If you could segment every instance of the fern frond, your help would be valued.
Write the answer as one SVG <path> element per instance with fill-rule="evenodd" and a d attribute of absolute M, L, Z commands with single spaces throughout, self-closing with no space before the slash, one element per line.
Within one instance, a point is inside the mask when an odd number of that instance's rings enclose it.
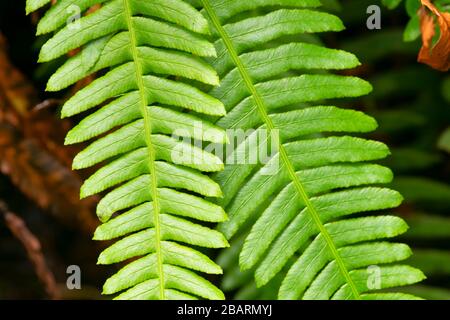
<path fill-rule="evenodd" d="M 123 237 L 101 253 L 98 264 L 112 264 L 138 257 L 108 279 L 104 286 L 104 294 L 114 294 L 125 290 L 117 299 L 224 299 L 223 293 L 211 283 L 196 273 L 220 274 L 222 269 L 203 253 L 191 247 L 220 248 L 228 246 L 227 240 L 220 232 L 201 225 L 201 221 L 215 223 L 225 221 L 227 216 L 221 207 L 204 198 L 222 196 L 220 186 L 204 173 L 223 170 L 222 160 L 200 147 L 173 136 L 224 144 L 227 140 L 225 130 L 206 120 L 204 115 L 222 116 L 226 113 L 223 103 L 201 90 L 198 84 L 218 85 L 218 74 L 203 58 L 217 55 L 214 46 L 206 37 L 209 31 L 207 20 L 191 5 L 181 0 L 61 0 L 49 9 L 38 25 L 38 34 L 57 32 L 44 45 L 40 53 L 40 61 L 45 62 L 59 57 L 74 49 L 82 49 L 70 59 L 49 79 L 48 90 L 61 90 L 98 71 L 104 74 L 70 98 L 62 108 L 62 116 L 68 117 L 92 110 L 67 136 L 66 144 L 95 140 L 74 158 L 73 168 L 81 169 L 103 164 L 81 187 L 81 196 L 86 197 L 108 190 L 98 205 L 97 214 L 103 223 L 96 231 L 94 239 L 103 241 Z M 82 13 L 95 4 L 102 4 L 99 9 L 68 25 L 63 24 L 69 17 L 68 8 L 75 4 Z M 49 2 L 28 0 L 27 11 L 33 11 Z"/>
<path fill-rule="evenodd" d="M 219 226 L 228 239 L 232 237 L 248 222 L 256 219 L 240 253 L 240 266 L 245 270 L 256 267 L 255 278 L 259 286 L 265 285 L 285 268 L 290 266 L 279 291 L 279 299 L 408 299 L 414 296 L 377 292 L 381 289 L 406 285 L 420 281 L 424 277 L 420 270 L 392 263 L 406 259 L 411 253 L 406 245 L 382 241 L 405 232 L 407 225 L 399 218 L 388 216 L 351 218 L 350 216 L 367 212 L 394 208 L 401 203 L 403 197 L 396 191 L 371 185 L 391 182 L 392 174 L 388 168 L 366 162 L 382 159 L 390 153 L 383 143 L 345 135 L 327 136 L 326 133 L 362 133 L 374 130 L 377 125 L 374 119 L 360 112 L 320 104 L 326 99 L 357 97 L 371 92 L 371 84 L 359 78 L 324 74 L 297 74 L 302 70 L 348 69 L 360 65 L 353 54 L 309 44 L 287 42 L 304 33 L 339 31 L 345 28 L 337 16 L 303 7 L 318 7 L 320 1 L 286 0 L 239 1 L 201 0 L 203 8 L 215 29 L 213 33 L 218 57 L 209 59 L 222 80 L 221 85 L 210 92 L 224 103 L 228 114 L 216 122 L 225 129 L 257 129 L 256 133 L 237 146 L 230 158 L 245 153 L 245 148 L 250 148 L 249 153 L 257 153 L 259 147 L 278 134 L 272 147 L 277 152 L 268 163 L 239 165 L 227 164 L 224 171 L 214 175 L 226 195 L 219 201 L 231 218 Z M 369 268 L 379 264 L 378 285 L 371 288 Z M 270 132 L 263 141 L 251 144 L 255 136 L 265 130 Z"/>

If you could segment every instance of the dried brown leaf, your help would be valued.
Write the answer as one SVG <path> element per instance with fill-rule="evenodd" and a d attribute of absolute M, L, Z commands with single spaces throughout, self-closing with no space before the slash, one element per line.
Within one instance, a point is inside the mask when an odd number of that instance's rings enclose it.
<path fill-rule="evenodd" d="M 435 69 L 442 71 L 448 71 L 450 68 L 450 13 L 441 12 L 428 0 L 421 0 L 422 6 L 419 13 L 420 17 L 420 23 L 422 35 L 422 47 L 419 53 L 418 60 L 420 62 L 428 65 Z M 435 16 L 437 19 L 440 30 L 440 37 L 437 43 L 433 45 L 433 38 L 435 34 Z"/>

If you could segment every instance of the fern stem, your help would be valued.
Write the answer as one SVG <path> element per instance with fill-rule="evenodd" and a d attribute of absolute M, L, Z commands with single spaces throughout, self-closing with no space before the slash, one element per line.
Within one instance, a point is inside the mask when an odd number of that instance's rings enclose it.
<path fill-rule="evenodd" d="M 149 168 L 151 179 L 151 195 L 153 204 L 155 235 L 155 244 L 157 259 L 157 264 L 159 284 L 159 296 L 161 300 L 165 300 L 165 292 L 163 264 L 163 259 L 161 249 L 161 230 L 159 218 L 160 218 L 160 209 L 155 164 L 155 153 L 152 142 L 152 129 L 150 116 L 147 109 L 148 101 L 143 80 L 143 74 L 137 49 L 137 43 L 135 31 L 133 25 L 131 9 L 128 0 L 123 0 L 127 25 L 130 36 L 131 48 L 136 74 L 136 79 L 140 96 L 140 110 L 144 120 L 145 139 L 146 141 L 149 159 Z"/>
<path fill-rule="evenodd" d="M 296 175 L 295 170 L 280 139 L 279 139 L 276 146 L 279 151 L 281 160 L 287 169 L 290 178 L 293 182 L 296 189 L 306 206 L 311 216 L 320 232 L 323 236 L 341 272 L 351 289 L 355 299 L 361 299 L 359 292 L 350 276 L 345 264 L 336 247 L 331 236 L 323 224 L 317 211 L 310 199 L 299 177 Z M 242 77 L 247 88 L 254 98 L 259 114 L 266 125 L 270 134 L 276 128 L 267 112 L 265 104 L 261 96 L 257 90 L 252 80 L 243 63 L 239 57 L 229 36 L 221 24 L 217 15 L 208 0 L 202 0 L 203 5 L 211 20 L 223 41 L 231 57 Z"/>

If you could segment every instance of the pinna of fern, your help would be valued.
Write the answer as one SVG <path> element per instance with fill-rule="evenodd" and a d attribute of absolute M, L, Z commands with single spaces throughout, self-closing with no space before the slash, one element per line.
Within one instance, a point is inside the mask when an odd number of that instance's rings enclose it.
<path fill-rule="evenodd" d="M 213 86 L 218 84 L 217 73 L 203 58 L 217 55 L 214 46 L 205 38 L 209 31 L 207 20 L 191 5 L 181 0 L 62 0 L 51 6 L 38 25 L 38 34 L 56 32 L 42 48 L 39 60 L 43 62 L 57 58 L 76 48 L 82 49 L 67 61 L 49 80 L 47 89 L 51 91 L 61 90 L 97 71 L 103 71 L 103 75 L 78 92 L 65 103 L 62 109 L 62 116 L 67 117 L 91 111 L 67 136 L 66 143 L 71 144 L 94 140 L 73 160 L 73 168 L 80 169 L 103 164 L 82 186 L 81 196 L 85 197 L 109 190 L 98 204 L 97 214 L 103 223 L 95 232 L 94 240 L 120 239 L 101 253 L 98 264 L 112 264 L 136 258 L 107 280 L 104 286 L 104 294 L 121 293 L 117 299 L 224 299 L 221 291 L 197 273 L 220 274 L 222 269 L 204 254 L 189 246 L 221 248 L 229 245 L 220 232 L 201 225 L 200 221 L 214 223 L 226 220 L 226 214 L 221 207 L 204 198 L 222 196 L 220 188 L 206 173 L 222 170 L 224 164 L 214 155 L 194 145 L 173 137 L 173 134 L 207 142 L 225 143 L 227 138 L 224 130 L 203 119 L 201 115 L 223 116 L 225 112 L 223 103 L 199 89 L 197 82 Z M 95 4 L 101 4 L 100 9 L 81 18 L 73 24 L 64 25 L 71 13 L 70 6 L 76 5 L 82 13 Z M 27 0 L 27 11 L 31 12 L 48 4 L 51 0 Z"/>
<path fill-rule="evenodd" d="M 371 92 L 371 85 L 360 78 L 325 74 L 323 70 L 346 69 L 358 66 L 359 62 L 353 54 L 295 41 L 301 34 L 343 30 L 343 24 L 336 16 L 316 10 L 321 4 L 319 0 L 265 0 L 251 1 L 229 0 L 190 1 L 209 17 L 218 57 L 208 58 L 221 77 L 221 84 L 209 93 L 223 102 L 228 113 L 215 123 L 225 129 L 255 129 L 254 135 L 268 132 L 265 139 L 258 141 L 251 135 L 242 143 L 237 145 L 230 159 L 249 148 L 255 152 L 267 140 L 275 140 L 273 147 L 276 152 L 268 163 L 236 165 L 226 163 L 225 170 L 213 176 L 222 187 L 225 196 L 219 201 L 229 216 L 229 220 L 220 224 L 219 229 L 229 239 L 245 231 L 245 226 L 251 224 L 251 230 L 246 237 L 239 255 L 240 268 L 244 270 L 254 269 L 257 286 L 262 286 L 288 268 L 279 288 L 278 299 L 415 299 L 412 295 L 382 291 L 389 288 L 407 285 L 421 281 L 425 277 L 420 270 L 396 263 L 410 257 L 411 251 L 407 245 L 384 241 L 407 231 L 407 225 L 401 218 L 388 215 L 368 216 L 363 213 L 394 208 L 402 202 L 399 192 L 377 185 L 391 182 L 392 174 L 388 168 L 367 162 L 382 159 L 389 154 L 388 148 L 382 143 L 342 134 L 371 132 L 378 126 L 373 118 L 360 112 L 323 104 L 323 100 L 356 97 Z M 374 264 L 378 267 L 378 285 L 371 286 L 371 268 Z"/>

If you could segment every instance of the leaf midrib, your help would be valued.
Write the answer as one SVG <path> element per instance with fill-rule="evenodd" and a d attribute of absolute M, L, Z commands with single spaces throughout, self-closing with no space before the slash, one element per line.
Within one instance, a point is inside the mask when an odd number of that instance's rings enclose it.
<path fill-rule="evenodd" d="M 359 292 L 356 286 L 350 276 L 349 272 L 332 239 L 321 220 L 319 215 L 306 192 L 301 181 L 297 175 L 284 147 L 279 139 L 277 145 L 281 158 L 298 193 L 304 202 L 309 212 L 320 232 L 323 236 L 338 266 L 351 289 L 353 294 L 356 299 L 361 299 Z M 223 41 L 230 55 L 241 75 L 249 91 L 254 98 L 259 114 L 266 125 L 270 134 L 275 129 L 274 125 L 266 110 L 265 105 L 250 76 L 238 55 L 231 40 L 219 20 L 209 1 L 210 0 L 202 0 L 205 9 Z"/>
<path fill-rule="evenodd" d="M 159 220 L 160 210 L 159 198 L 157 186 L 157 181 L 155 163 L 155 151 L 152 142 L 152 131 L 150 115 L 149 115 L 147 107 L 148 103 L 143 77 L 142 68 L 139 57 L 137 41 L 132 19 L 132 14 L 129 0 L 123 0 L 126 21 L 130 36 L 131 45 L 130 47 L 132 54 L 135 67 L 137 85 L 140 96 L 140 110 L 144 120 L 145 141 L 146 141 L 149 159 L 149 168 L 151 179 L 151 194 L 153 206 L 155 233 L 155 246 L 157 258 L 157 268 L 159 284 L 159 297 L 161 300 L 165 300 L 165 286 L 163 266 L 163 260 L 161 246 L 161 228 Z"/>

